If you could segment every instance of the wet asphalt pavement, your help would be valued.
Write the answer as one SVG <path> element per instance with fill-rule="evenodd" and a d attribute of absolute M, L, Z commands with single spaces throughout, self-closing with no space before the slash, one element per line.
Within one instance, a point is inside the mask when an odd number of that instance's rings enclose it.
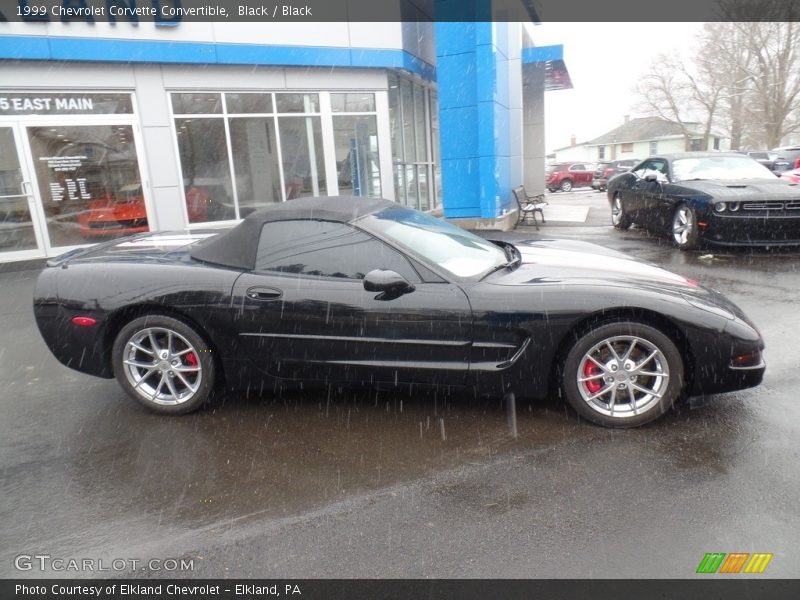
<path fill-rule="evenodd" d="M 763 577 L 800 577 L 800 468 L 800 393 L 800 251 L 737 251 L 682 253 L 641 231 L 617 232 L 605 225 L 607 214 L 600 194 L 576 193 L 557 200 L 592 205 L 587 224 L 548 223 L 538 234 L 531 229 L 504 234 L 510 240 L 540 235 L 578 238 L 617 248 L 718 288 L 739 304 L 760 328 L 766 341 L 767 375 L 760 388 L 688 402 L 654 424 L 634 430 L 614 431 L 582 423 L 556 399 L 518 405 L 518 439 L 510 437 L 502 402 L 458 396 L 337 390 L 249 400 L 233 396 L 198 414 L 175 418 L 152 415 L 127 398 L 115 381 L 92 378 L 62 367 L 48 352 L 35 327 L 30 304 L 36 271 L 0 272 L 0 577 L 93 576 L 99 573 L 17 572 L 13 563 L 16 555 L 42 553 L 61 558 L 138 559 L 185 557 L 194 559 L 194 570 L 173 575 L 209 577 L 692 577 L 705 552 L 771 552 L 775 555 Z M 166 575 L 142 570 L 120 574 L 136 576 Z"/>

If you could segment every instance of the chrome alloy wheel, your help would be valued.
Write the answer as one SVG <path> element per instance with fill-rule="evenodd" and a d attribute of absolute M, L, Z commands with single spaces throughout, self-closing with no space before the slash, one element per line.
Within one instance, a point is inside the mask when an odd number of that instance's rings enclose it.
<path fill-rule="evenodd" d="M 622 203 L 619 196 L 615 196 L 612 203 L 611 216 L 612 224 L 615 226 L 619 226 L 623 216 Z"/>
<path fill-rule="evenodd" d="M 635 336 L 614 336 L 595 344 L 581 359 L 577 375 L 578 389 L 584 401 L 595 411 L 606 416 L 622 418 L 640 415 L 657 406 L 668 387 L 669 369 L 666 357 L 660 349 L 648 340 Z"/>
<path fill-rule="evenodd" d="M 680 246 L 686 245 L 689 241 L 695 226 L 693 214 L 689 207 L 685 206 L 681 206 L 677 210 L 673 219 L 672 230 L 674 241 Z"/>
<path fill-rule="evenodd" d="M 191 399 L 199 389 L 202 379 L 202 369 L 197 352 L 185 337 L 170 329 L 159 327 L 152 327 L 137 331 L 126 343 L 123 354 L 124 373 L 133 390 L 147 400 L 159 405 L 174 405 L 181 404 Z"/>

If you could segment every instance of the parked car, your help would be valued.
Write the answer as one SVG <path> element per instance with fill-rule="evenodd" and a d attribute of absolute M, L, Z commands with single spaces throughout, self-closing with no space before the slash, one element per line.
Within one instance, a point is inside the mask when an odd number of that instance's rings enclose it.
<path fill-rule="evenodd" d="M 792 146 L 788 146 L 775 148 L 770 152 L 772 152 L 778 155 L 776 161 L 777 165 L 774 170 L 782 171 L 787 170 L 792 170 L 800 168 L 800 146 L 796 145 Z"/>
<path fill-rule="evenodd" d="M 605 426 L 630 427 L 649 422 L 666 412 L 680 396 L 737 390 L 760 384 L 764 371 L 762 338 L 740 309 L 720 294 L 676 274 L 586 242 L 547 239 L 521 242 L 489 241 L 432 216 L 379 198 L 299 198 L 256 211 L 235 227 L 224 232 L 144 234 L 72 251 L 50 261 L 38 278 L 34 294 L 34 315 L 46 344 L 61 363 L 84 373 L 116 379 L 128 394 L 143 405 L 159 413 L 182 414 L 197 409 L 220 390 L 275 391 L 298 385 L 438 386 L 459 387 L 489 395 L 510 393 L 539 398 L 562 394 L 582 417 Z"/>
<path fill-rule="evenodd" d="M 770 151 L 747 151 L 745 154 L 749 156 L 770 170 L 777 174 L 790 168 L 791 168 L 788 161 L 782 158 L 778 152 Z"/>
<path fill-rule="evenodd" d="M 599 191 L 606 191 L 608 184 L 608 180 L 615 175 L 629 171 L 634 166 L 640 162 L 640 159 L 623 159 L 625 160 L 603 161 L 598 163 L 593 174 L 592 187 Z"/>
<path fill-rule="evenodd" d="M 546 187 L 551 193 L 557 190 L 568 192 L 577 187 L 588 187 L 592 185 L 592 180 L 594 173 L 594 166 L 592 163 L 578 162 L 566 162 L 552 165 L 550 170 L 547 174 Z"/>
<path fill-rule="evenodd" d="M 77 219 L 80 227 L 80 233 L 86 239 L 102 238 L 112 236 L 120 236 L 143 232 L 147 232 L 149 228 L 145 203 L 141 185 L 137 183 L 120 187 L 119 194 L 113 197 L 108 194 L 104 197 L 90 201 L 86 210 L 81 212 Z"/>
<path fill-rule="evenodd" d="M 780 174 L 780 177 L 789 182 L 796 184 L 800 184 L 800 169 L 795 169 L 787 171 Z"/>
<path fill-rule="evenodd" d="M 651 157 L 638 165 L 629 173 L 614 178 L 609 184 L 608 195 L 613 226 L 625 230 L 634 223 L 658 232 L 668 233 L 680 249 L 695 249 L 703 243 L 732 246 L 764 245 L 800 245 L 800 186 L 776 176 L 752 158 L 736 153 L 714 153 L 691 152 Z"/>

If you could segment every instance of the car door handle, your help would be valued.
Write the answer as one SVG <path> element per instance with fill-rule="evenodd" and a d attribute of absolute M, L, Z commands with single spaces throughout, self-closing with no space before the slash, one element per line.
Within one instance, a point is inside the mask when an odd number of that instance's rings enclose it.
<path fill-rule="evenodd" d="M 264 301 L 269 300 L 275 300 L 281 298 L 282 294 L 281 290 L 275 288 L 263 287 L 252 287 L 247 289 L 246 294 L 247 297 L 254 300 L 260 300 Z"/>

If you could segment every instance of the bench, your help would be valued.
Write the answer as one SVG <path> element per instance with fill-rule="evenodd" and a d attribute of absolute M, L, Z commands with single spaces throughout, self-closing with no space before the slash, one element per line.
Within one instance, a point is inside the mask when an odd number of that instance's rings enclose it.
<path fill-rule="evenodd" d="M 528 221 L 532 221 L 538 231 L 539 225 L 535 213 L 539 213 L 542 223 L 546 223 L 543 212 L 543 208 L 547 205 L 544 194 L 533 196 L 529 196 L 525 190 L 524 186 L 520 185 L 512 190 L 514 196 L 518 207 L 518 217 L 516 226 Z"/>

